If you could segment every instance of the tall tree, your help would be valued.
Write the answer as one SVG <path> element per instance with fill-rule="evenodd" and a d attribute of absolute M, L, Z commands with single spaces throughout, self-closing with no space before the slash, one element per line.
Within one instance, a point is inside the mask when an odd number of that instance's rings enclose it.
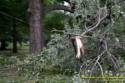
<path fill-rule="evenodd" d="M 13 53 L 17 53 L 18 52 L 17 47 L 17 30 L 16 26 L 17 28 L 16 24 L 17 26 L 16 20 L 11 21 L 13 22 L 12 25 L 12 33 L 13 41 L 12 39 L 13 45 Z"/>
<path fill-rule="evenodd" d="M 28 10 L 29 16 L 29 20 L 30 34 L 30 52 L 33 53 L 39 53 L 43 47 L 44 46 L 43 41 L 41 36 L 42 34 L 41 35 L 42 29 L 41 31 L 42 27 L 41 16 L 41 11 L 42 7 L 41 9 L 42 5 L 41 7 L 41 1 L 39 0 L 28 0 L 29 7 Z"/>
<path fill-rule="evenodd" d="M 72 9 L 63 5 L 58 4 L 54 4 L 51 6 L 46 6 L 44 2 L 46 1 L 43 0 L 28 0 L 28 4 L 29 8 L 28 7 L 29 19 L 30 34 L 30 52 L 33 53 L 39 53 L 42 49 L 44 46 L 43 30 L 44 28 L 43 29 L 43 24 L 42 19 L 44 18 L 42 18 L 45 13 L 44 11 L 47 10 L 45 11 L 59 10 L 63 10 L 67 11 L 72 12 L 75 10 L 73 9 Z"/>
<path fill-rule="evenodd" d="M 13 46 L 12 52 L 13 51 L 15 53 L 16 53 L 18 49 L 17 46 L 17 42 L 21 41 L 23 40 L 19 37 L 23 36 L 19 34 L 23 33 L 23 31 L 27 31 L 26 29 L 28 28 L 23 29 L 25 28 L 22 27 L 26 26 L 26 20 L 25 16 L 26 6 L 26 1 L 18 0 L 3 0 L 5 1 L 0 1 L 0 18 L 1 16 L 0 21 L 0 40 L 1 44 L 0 49 L 2 50 L 6 50 L 8 43 L 6 42 L 12 42 Z M 24 33 L 28 34 L 26 32 Z"/>

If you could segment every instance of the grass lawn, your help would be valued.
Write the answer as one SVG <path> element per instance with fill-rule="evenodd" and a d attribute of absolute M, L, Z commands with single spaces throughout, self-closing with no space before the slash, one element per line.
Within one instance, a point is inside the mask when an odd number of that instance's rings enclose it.
<path fill-rule="evenodd" d="M 30 78 L 30 76 L 27 80 L 27 77 L 20 76 L 18 72 L 18 67 L 16 65 L 16 59 L 19 59 L 20 61 L 24 59 L 29 53 L 28 50 L 28 46 L 24 45 L 22 47 L 18 46 L 19 50 L 18 49 L 18 53 L 14 54 L 10 48 L 11 48 L 11 45 L 9 45 L 8 48 L 10 50 L 0 51 L 0 83 L 36 83 L 37 79 L 39 79 L 39 82 L 37 83 L 72 83 L 71 81 L 71 77 L 69 76 L 58 74 L 48 74 L 47 70 L 45 73 L 44 71 L 44 75 L 40 75 L 43 77 L 39 78 Z"/>

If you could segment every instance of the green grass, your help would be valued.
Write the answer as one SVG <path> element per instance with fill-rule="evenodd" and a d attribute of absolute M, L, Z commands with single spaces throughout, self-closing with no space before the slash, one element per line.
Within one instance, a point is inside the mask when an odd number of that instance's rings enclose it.
<path fill-rule="evenodd" d="M 0 83 L 75 83 L 73 79 L 74 73 L 72 73 L 68 71 L 66 72 L 65 70 L 59 71 L 61 70 L 57 68 L 59 67 L 54 67 L 53 70 L 50 66 L 50 68 L 47 66 L 46 65 L 47 69 L 43 71 L 42 71 L 40 75 L 39 74 L 39 79 L 37 76 L 31 77 L 29 76 L 31 75 L 24 75 L 27 73 L 25 73 L 22 75 L 18 74 L 21 72 L 18 73 L 18 69 L 17 62 L 20 61 L 20 62 L 24 60 L 29 53 L 28 46 L 23 45 L 22 47 L 19 47 L 19 52 L 14 54 L 10 51 L 12 50 L 0 51 Z M 78 80 L 77 83 L 83 83 L 78 81 L 81 80 L 80 78 L 76 77 L 76 80 Z M 116 83 L 114 82 L 109 82 L 112 83 Z M 124 70 L 123 71 L 124 73 Z"/>
<path fill-rule="evenodd" d="M 45 75 L 40 78 L 36 79 L 29 79 L 31 78 L 27 79 L 24 77 L 15 76 L 7 77 L 0 77 L 0 83 L 36 83 L 34 82 L 41 83 L 73 83 L 71 77 L 65 76 L 66 75 L 61 75 L 57 74 L 59 75 Z"/>
<path fill-rule="evenodd" d="M 18 67 L 16 66 L 17 60 L 20 60 L 21 61 L 25 59 L 25 58 L 29 53 L 28 46 L 24 45 L 21 47 L 18 46 L 19 50 L 18 49 L 18 53 L 12 53 L 12 50 L 10 50 L 0 51 L 0 83 L 34 83 L 39 80 L 39 82 L 37 83 L 71 83 L 71 77 L 69 76 L 63 75 L 59 73 L 56 73 L 56 74 L 51 69 L 47 71 L 47 70 L 42 73 L 44 74 L 39 76 L 42 78 L 30 78 L 30 77 L 28 78 L 24 76 L 21 76 L 17 73 L 16 72 L 18 71 Z M 10 49 L 12 45 L 10 44 L 8 47 L 8 49 Z"/>

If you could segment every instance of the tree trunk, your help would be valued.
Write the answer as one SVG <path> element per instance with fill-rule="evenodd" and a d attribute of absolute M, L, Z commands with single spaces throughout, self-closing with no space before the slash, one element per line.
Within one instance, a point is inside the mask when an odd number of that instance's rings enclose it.
<path fill-rule="evenodd" d="M 5 39 L 1 39 L 0 44 L 1 42 L 0 49 L 1 50 L 6 50 L 7 44 Z"/>
<path fill-rule="evenodd" d="M 41 20 L 42 19 L 41 16 L 42 18 L 41 13 L 42 7 L 41 9 L 42 5 L 41 7 L 41 2 L 40 1 L 42 0 L 28 0 L 29 7 L 28 10 L 29 16 L 29 20 L 30 34 L 30 53 L 39 53 L 42 49 L 44 45 L 43 42 L 42 27 L 43 29 L 42 25 L 43 27 Z"/>
<path fill-rule="evenodd" d="M 13 38 L 13 53 L 17 53 L 18 52 L 17 47 L 17 31 L 16 26 L 16 22 L 17 21 L 13 20 L 12 28 L 13 28 L 12 34 Z"/>

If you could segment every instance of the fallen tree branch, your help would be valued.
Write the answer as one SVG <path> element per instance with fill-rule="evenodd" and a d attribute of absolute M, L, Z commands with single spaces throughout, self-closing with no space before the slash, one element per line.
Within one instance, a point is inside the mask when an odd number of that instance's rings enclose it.
<path fill-rule="evenodd" d="M 100 13 L 101 9 L 100 7 L 98 14 L 99 13 L 98 19 L 97 23 L 93 26 L 93 25 L 88 27 L 88 29 L 86 31 L 81 34 L 81 36 L 83 36 L 87 33 L 93 30 L 98 27 L 101 22 L 107 17 L 107 10 L 105 8 L 106 13 L 101 19 L 101 11 Z"/>
<path fill-rule="evenodd" d="M 102 43 L 103 47 L 102 45 L 103 49 L 106 50 L 107 56 L 109 60 L 109 62 L 111 62 L 115 65 L 113 65 L 115 69 L 117 68 L 118 69 L 120 67 L 118 63 L 119 63 L 117 59 L 114 55 L 110 53 L 107 40 L 106 37 L 107 37 L 106 34 L 107 33 L 103 34 L 105 36 L 101 37 L 101 42 L 103 42 L 103 45 Z"/>
<path fill-rule="evenodd" d="M 68 32 L 67 32 L 64 30 L 57 30 L 55 29 L 50 32 L 57 32 L 62 33 L 66 35 L 71 34 L 69 35 L 78 36 L 83 37 L 79 35 L 81 34 L 76 34 Z M 84 35 L 84 37 L 89 38 L 91 38 L 91 36 Z"/>
<path fill-rule="evenodd" d="M 74 9 L 72 9 L 69 7 L 59 4 L 53 4 L 55 5 L 46 6 L 45 5 L 44 10 L 48 12 L 55 10 L 62 10 L 67 11 L 71 13 L 74 13 Z"/>

